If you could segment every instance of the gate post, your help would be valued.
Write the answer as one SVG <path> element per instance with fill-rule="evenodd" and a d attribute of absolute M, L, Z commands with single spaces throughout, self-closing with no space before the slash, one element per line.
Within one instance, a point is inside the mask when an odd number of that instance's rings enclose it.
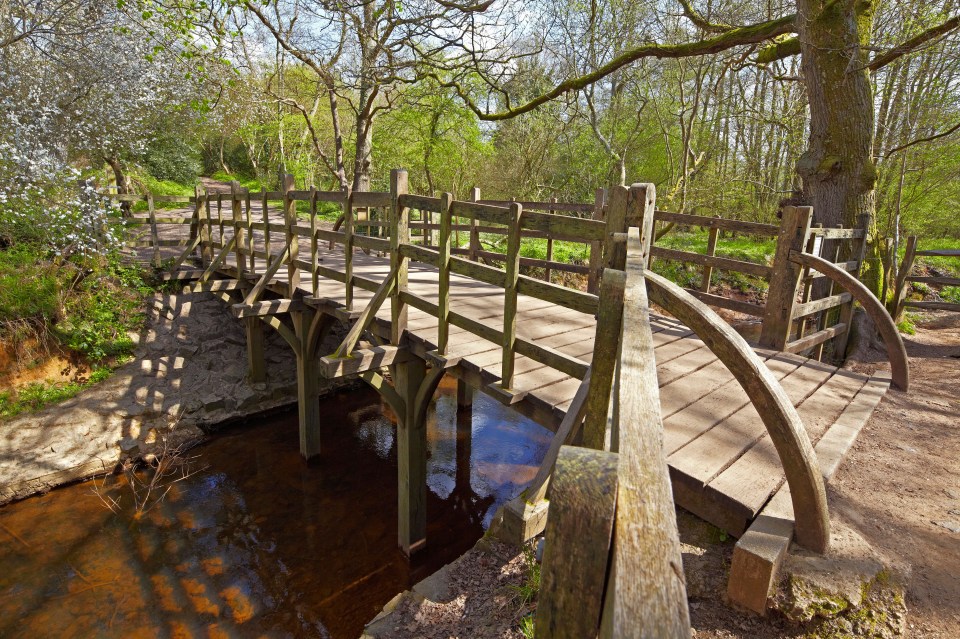
<path fill-rule="evenodd" d="M 761 346 L 772 348 L 779 351 L 783 350 L 789 340 L 793 313 L 801 278 L 802 268 L 789 259 L 791 250 L 802 251 L 806 243 L 810 229 L 813 207 L 803 207 L 785 206 L 782 211 L 782 218 L 771 275 L 759 342 Z"/>

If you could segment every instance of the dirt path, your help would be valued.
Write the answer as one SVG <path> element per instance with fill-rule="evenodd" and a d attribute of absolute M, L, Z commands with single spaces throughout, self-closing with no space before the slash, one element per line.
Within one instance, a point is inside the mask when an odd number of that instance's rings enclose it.
<path fill-rule="evenodd" d="M 912 386 L 908 394 L 889 392 L 863 431 L 829 487 L 830 506 L 875 547 L 912 570 L 908 582 L 908 625 L 911 636 L 951 638 L 960 637 L 960 313 L 925 314 L 915 336 L 904 336 L 910 358 Z"/>

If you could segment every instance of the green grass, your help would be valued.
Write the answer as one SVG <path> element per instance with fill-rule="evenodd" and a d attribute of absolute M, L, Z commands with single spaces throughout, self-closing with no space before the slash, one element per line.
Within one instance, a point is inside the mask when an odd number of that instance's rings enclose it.
<path fill-rule="evenodd" d="M 78 381 L 49 383 L 45 382 L 35 382 L 18 389 L 15 395 L 12 391 L 0 392 L 0 418 L 10 418 L 25 412 L 32 412 L 40 410 L 47 406 L 65 401 L 73 397 L 86 388 L 107 378 L 113 370 L 108 367 L 98 367 L 93 370 L 88 378 Z"/>
<path fill-rule="evenodd" d="M 534 615 L 535 605 L 541 586 L 541 565 L 536 561 L 535 550 L 535 544 L 528 544 L 524 549 L 524 580 L 522 584 L 507 586 L 513 594 L 514 603 L 518 606 L 519 611 L 522 615 L 519 628 L 524 637 L 534 637 Z"/>
<path fill-rule="evenodd" d="M 718 238 L 715 256 L 766 265 L 771 264 L 775 251 L 777 241 L 773 238 L 754 238 L 741 236 L 736 238 L 724 237 Z M 703 267 L 696 264 L 660 259 L 654 259 L 653 271 L 684 287 L 693 288 L 701 286 Z M 761 278 L 735 271 L 729 271 L 713 268 L 711 282 L 713 286 L 726 286 L 744 293 L 765 293 L 768 287 L 767 281 Z M 705 254 L 707 253 L 708 232 L 682 232 L 670 233 L 657 240 L 656 245 L 674 250 Z"/>
<path fill-rule="evenodd" d="M 221 171 L 219 171 L 210 176 L 211 179 L 227 183 L 235 180 L 239 183 L 241 187 L 247 189 L 252 192 L 255 191 L 261 191 L 263 187 L 263 183 L 257 178 L 238 175 L 234 175 Z"/>

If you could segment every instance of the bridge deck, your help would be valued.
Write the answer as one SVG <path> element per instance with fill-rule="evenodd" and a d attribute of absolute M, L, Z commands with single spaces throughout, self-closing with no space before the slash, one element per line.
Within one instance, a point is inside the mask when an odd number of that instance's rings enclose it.
<path fill-rule="evenodd" d="M 676 503 L 735 536 L 740 536 L 784 481 L 784 474 L 776 452 L 757 411 L 732 375 L 701 340 L 677 320 L 655 314 L 653 326 L 666 449 Z M 843 455 L 890 384 L 886 376 L 869 377 L 793 355 L 758 350 L 798 410 L 811 439 L 821 457 Z M 593 316 L 521 295 L 518 301 L 517 333 L 521 336 L 590 363 L 596 322 Z M 513 387 L 526 393 L 515 407 L 555 430 L 581 381 L 518 354 Z M 451 275 L 451 310 L 500 330 L 503 325 L 503 289 L 479 281 Z M 488 385 L 500 379 L 501 346 L 451 325 L 448 355 L 462 357 L 460 366 Z M 414 308 L 409 308 L 409 340 L 425 350 L 435 349 L 439 320 Z M 409 284 L 411 292 L 435 303 L 438 296 L 438 272 L 434 267 L 411 262 Z M 356 252 L 353 263 L 354 275 L 380 282 L 389 273 L 389 258 Z M 321 277 L 316 295 L 342 305 L 345 297 L 344 283 Z M 322 244 L 319 264 L 342 273 L 345 258 L 340 245 L 330 251 Z M 390 311 L 387 303 L 378 314 L 375 331 L 388 335 Z M 354 309 L 362 309 L 374 294 L 355 287 Z M 282 268 L 271 288 L 286 297 L 286 268 Z M 306 296 L 312 294 L 310 274 L 303 271 L 301 288 Z M 235 263 L 231 255 L 221 275 L 236 276 Z M 309 257 L 309 241 L 301 240 L 301 257 Z M 264 260 L 257 259 L 257 272 L 265 270 Z"/>

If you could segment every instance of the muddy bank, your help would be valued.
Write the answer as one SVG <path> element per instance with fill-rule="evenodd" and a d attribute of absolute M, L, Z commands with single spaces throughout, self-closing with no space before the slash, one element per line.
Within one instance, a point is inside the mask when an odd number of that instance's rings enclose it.
<path fill-rule="evenodd" d="M 63 403 L 0 423 L 0 505 L 69 482 L 113 470 L 124 457 L 137 457 L 153 449 L 159 441 L 168 440 L 174 445 L 201 440 L 209 427 L 296 402 L 296 359 L 288 346 L 271 330 L 265 331 L 268 381 L 253 385 L 246 379 L 246 352 L 243 325 L 230 314 L 226 306 L 208 294 L 184 295 L 156 295 L 148 303 L 146 325 L 141 333 L 133 361 L 117 369 L 110 378 Z M 322 381 L 321 393 L 330 392 L 346 383 L 342 381 Z"/>

